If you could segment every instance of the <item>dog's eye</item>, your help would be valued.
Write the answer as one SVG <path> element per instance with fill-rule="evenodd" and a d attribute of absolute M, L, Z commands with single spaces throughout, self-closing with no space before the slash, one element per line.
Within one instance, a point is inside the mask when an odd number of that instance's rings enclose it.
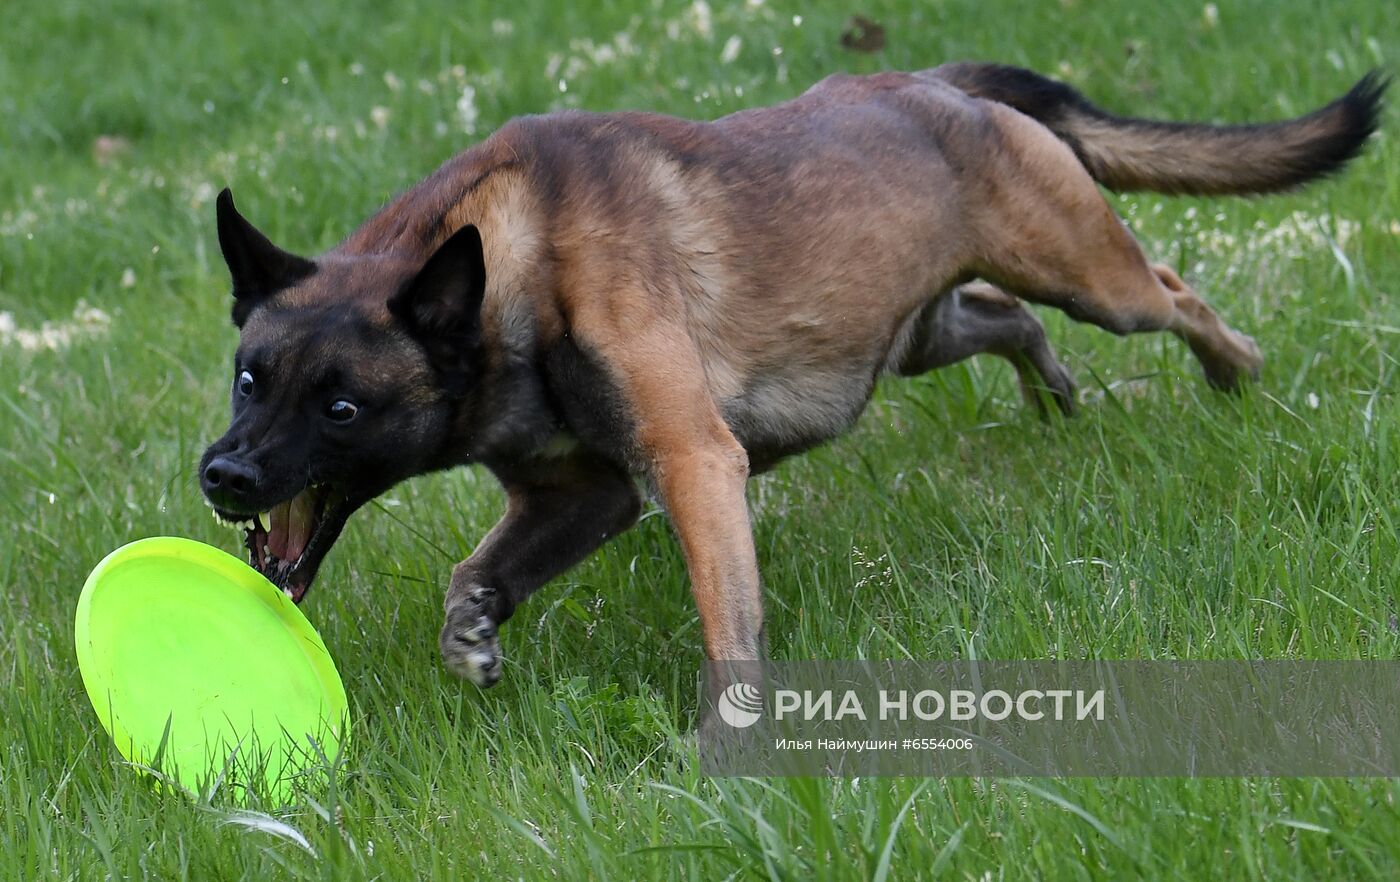
<path fill-rule="evenodd" d="M 344 399 L 335 400 L 328 408 L 326 414 L 330 420 L 340 423 L 346 423 L 354 419 L 358 412 L 359 407 L 351 401 Z"/>
<path fill-rule="evenodd" d="M 245 370 L 239 373 L 236 382 L 236 387 L 239 393 L 246 397 L 251 395 L 254 390 L 254 380 L 251 372 Z"/>

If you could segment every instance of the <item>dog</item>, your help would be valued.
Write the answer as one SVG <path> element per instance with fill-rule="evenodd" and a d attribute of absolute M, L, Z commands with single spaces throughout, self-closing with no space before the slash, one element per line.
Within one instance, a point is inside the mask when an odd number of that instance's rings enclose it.
<path fill-rule="evenodd" d="M 1027 394 L 1070 410 L 1074 386 L 1023 301 L 1050 306 L 1119 335 L 1168 330 L 1189 345 L 1211 385 L 1229 391 L 1261 369 L 1255 341 L 1231 328 L 1169 267 L 1151 264 L 1098 188 L 1185 194 L 1260 194 L 1286 190 L 1342 169 L 1376 129 L 1387 81 L 1372 72 L 1336 101 L 1292 121 L 1229 127 L 1115 117 L 1064 84 L 1012 66 L 960 62 L 921 72 L 828 77 L 794 100 L 701 123 L 641 112 L 561 112 L 515 119 L 390 202 L 335 248 L 313 260 L 280 249 L 239 214 L 227 189 L 217 199 L 217 237 L 232 279 L 232 318 L 240 333 L 233 369 L 231 426 L 199 462 L 200 485 L 217 516 L 244 529 L 251 562 L 299 603 L 352 512 L 407 477 L 468 464 L 486 465 L 505 487 L 506 513 L 450 576 L 439 648 L 447 668 L 484 688 L 502 675 L 498 628 L 532 592 L 635 523 L 647 483 L 663 505 L 682 547 L 710 661 L 757 661 L 763 652 L 761 586 L 744 493 L 748 478 L 851 427 L 882 374 L 912 376 L 986 351 L 1013 360 Z"/>

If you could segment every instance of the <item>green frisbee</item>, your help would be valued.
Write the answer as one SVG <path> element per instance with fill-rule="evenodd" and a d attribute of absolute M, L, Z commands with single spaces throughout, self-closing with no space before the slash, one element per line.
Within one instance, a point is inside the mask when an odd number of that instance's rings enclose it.
<path fill-rule="evenodd" d="M 84 684 L 98 717 L 124 757 L 195 793 L 216 778 L 245 787 L 261 776 L 263 792 L 277 799 L 290 798 L 297 777 L 309 766 L 336 756 L 344 733 L 347 703 L 343 685 L 323 641 L 294 603 L 253 568 L 219 549 L 183 538 L 159 537 L 132 542 L 109 554 L 90 574 L 79 597 L 75 626 L 77 657 Z"/>

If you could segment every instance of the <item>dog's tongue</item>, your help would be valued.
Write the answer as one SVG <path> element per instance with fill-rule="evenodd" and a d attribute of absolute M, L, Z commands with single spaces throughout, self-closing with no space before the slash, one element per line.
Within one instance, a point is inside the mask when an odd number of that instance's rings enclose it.
<path fill-rule="evenodd" d="M 300 493 L 291 500 L 274 507 L 269 513 L 268 547 L 271 554 L 283 561 L 294 562 L 300 558 L 311 536 L 314 524 L 314 495 L 308 490 Z"/>

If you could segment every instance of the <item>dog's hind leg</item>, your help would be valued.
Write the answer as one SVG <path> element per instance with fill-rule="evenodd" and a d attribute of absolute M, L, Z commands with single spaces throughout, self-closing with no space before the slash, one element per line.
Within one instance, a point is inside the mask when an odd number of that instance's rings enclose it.
<path fill-rule="evenodd" d="M 1234 389 L 1242 377 L 1256 377 L 1263 360 L 1252 339 L 1228 327 L 1169 267 L 1150 265 L 1132 234 L 1116 216 L 1072 151 L 1043 127 L 1005 107 L 989 105 L 1003 132 L 1003 147 L 984 170 L 974 226 L 980 255 L 970 270 L 1025 299 L 1058 307 L 1077 320 L 1090 322 L 1119 335 L 1166 329 L 1184 340 L 1201 363 L 1209 383 L 1220 389 Z"/>
<path fill-rule="evenodd" d="M 445 623 L 439 638 L 443 662 L 453 672 L 483 687 L 493 685 L 501 676 L 501 658 L 497 629 L 526 597 L 554 576 L 565 571 L 614 536 L 630 528 L 640 513 L 640 497 L 629 475 L 602 460 L 576 455 L 561 459 L 542 459 L 498 473 L 508 493 L 507 512 L 467 559 L 455 567 L 445 601 Z"/>
<path fill-rule="evenodd" d="M 972 282 L 958 287 L 930 301 L 913 317 L 908 340 L 893 367 L 901 376 L 913 376 L 960 361 L 981 353 L 992 353 L 1010 361 L 1014 367 L 1025 399 L 1045 415 L 1042 392 L 1048 393 L 1063 414 L 1072 414 L 1074 406 L 1074 383 L 1067 369 L 1058 361 L 1039 320 L 1016 298 L 985 282 Z"/>

